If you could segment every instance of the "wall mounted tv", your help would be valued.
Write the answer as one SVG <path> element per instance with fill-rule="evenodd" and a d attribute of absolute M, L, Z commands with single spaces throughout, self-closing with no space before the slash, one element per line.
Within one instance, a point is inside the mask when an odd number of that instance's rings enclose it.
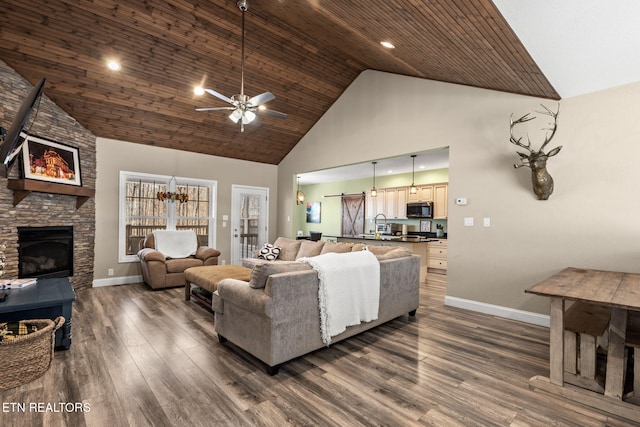
<path fill-rule="evenodd" d="M 0 128 L 3 138 L 2 144 L 0 144 L 0 159 L 3 163 L 0 167 L 0 177 L 8 177 L 11 167 L 19 150 L 22 139 L 21 135 L 34 109 L 34 107 L 39 100 L 42 94 L 45 82 L 45 78 L 44 77 L 30 92 L 24 100 L 17 114 L 8 131 L 3 128 Z M 35 116 L 31 123 L 35 120 Z"/>

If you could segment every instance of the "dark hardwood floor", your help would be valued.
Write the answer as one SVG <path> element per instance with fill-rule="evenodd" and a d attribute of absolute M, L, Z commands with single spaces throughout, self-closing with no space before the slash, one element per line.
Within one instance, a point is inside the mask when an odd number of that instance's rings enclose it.
<path fill-rule="evenodd" d="M 218 344 L 212 315 L 196 303 L 183 301 L 183 288 L 152 292 L 142 284 L 79 290 L 74 307 L 72 349 L 56 353 L 51 369 L 39 380 L 1 393 L 0 426 L 198 426 L 253 425 L 406 426 L 410 425 L 459 426 L 487 425 L 506 426 L 612 426 L 635 425 L 625 420 L 528 387 L 528 379 L 535 375 L 548 375 L 548 329 L 444 306 L 445 281 L 433 274 L 429 283 L 422 286 L 420 307 L 415 318 L 401 317 L 374 329 L 283 365 L 278 376 L 269 377 L 255 360 L 248 360 L 235 346 Z M 89 412 L 65 412 L 60 403 L 85 403 Z M 30 412 L 30 404 L 49 404 L 55 412 Z M 26 404 L 24 412 L 12 404 Z"/>

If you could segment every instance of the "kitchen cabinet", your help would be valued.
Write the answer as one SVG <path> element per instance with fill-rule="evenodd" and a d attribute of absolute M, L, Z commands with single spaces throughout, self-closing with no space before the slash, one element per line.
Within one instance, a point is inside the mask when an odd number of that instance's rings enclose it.
<path fill-rule="evenodd" d="M 433 201 L 434 199 L 434 185 L 417 185 L 417 189 L 418 189 L 417 193 L 413 194 L 408 193 L 408 202 Z"/>
<path fill-rule="evenodd" d="M 388 219 L 397 218 L 397 188 L 386 188 L 384 198 L 385 199 L 384 208 L 384 213 Z"/>
<path fill-rule="evenodd" d="M 386 215 L 385 208 L 385 197 L 386 189 L 377 189 L 377 196 L 372 198 L 370 189 L 367 191 L 365 201 L 366 218 L 374 218 L 377 214 L 381 213 Z"/>
<path fill-rule="evenodd" d="M 397 210 L 395 218 L 400 219 L 407 219 L 406 212 L 406 205 L 408 201 L 409 189 L 408 187 L 397 188 L 397 198 L 396 202 Z"/>
<path fill-rule="evenodd" d="M 433 219 L 447 219 L 447 193 L 448 183 L 439 184 L 419 185 L 417 194 L 410 194 L 410 187 L 394 187 L 381 189 L 377 189 L 377 197 L 371 197 L 370 189 L 366 193 L 365 210 L 366 218 L 373 218 L 378 214 L 383 213 L 387 218 L 387 220 L 398 219 L 407 219 L 406 208 L 406 204 L 410 202 L 429 201 L 434 202 L 434 215 Z"/>
<path fill-rule="evenodd" d="M 407 195 L 409 191 L 408 187 L 399 187 L 395 188 L 389 188 L 385 189 L 385 214 L 388 219 L 406 219 L 406 211 Z"/>
<path fill-rule="evenodd" d="M 438 239 L 427 242 L 427 261 L 426 263 L 428 268 L 443 270 L 447 270 L 447 239 Z"/>
<path fill-rule="evenodd" d="M 409 192 L 408 187 L 399 187 L 395 188 L 377 189 L 377 197 L 372 197 L 370 191 L 366 192 L 365 208 L 366 210 L 366 218 L 373 218 L 378 214 L 383 213 L 387 218 L 387 220 L 396 219 L 406 219 L 406 210 L 407 196 Z"/>
<path fill-rule="evenodd" d="M 448 209 L 447 205 L 448 201 L 448 184 L 444 183 L 445 184 L 434 184 L 434 212 L 433 219 L 447 219 L 448 213 Z"/>

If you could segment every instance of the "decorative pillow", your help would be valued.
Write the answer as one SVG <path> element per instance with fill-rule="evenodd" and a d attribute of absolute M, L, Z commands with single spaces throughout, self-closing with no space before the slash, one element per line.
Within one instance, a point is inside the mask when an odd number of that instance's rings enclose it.
<path fill-rule="evenodd" d="M 272 244 L 266 243 L 260 250 L 258 254 L 258 259 L 264 259 L 269 261 L 273 261 L 277 259 L 281 252 L 281 248 Z"/>
<path fill-rule="evenodd" d="M 340 243 L 326 242 L 322 249 L 321 254 L 328 253 L 343 253 L 352 252 L 353 244 L 351 243 Z"/>
<path fill-rule="evenodd" d="M 249 286 L 256 289 L 265 288 L 268 277 L 272 274 L 294 271 L 310 270 L 311 266 L 306 263 L 291 261 L 292 262 L 272 263 L 268 263 L 255 265 L 252 269 L 249 282 Z"/>

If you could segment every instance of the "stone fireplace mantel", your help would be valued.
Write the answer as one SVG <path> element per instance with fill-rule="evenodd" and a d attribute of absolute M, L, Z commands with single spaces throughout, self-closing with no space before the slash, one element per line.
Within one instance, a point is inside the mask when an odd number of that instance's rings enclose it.
<path fill-rule="evenodd" d="M 13 205 L 14 207 L 24 199 L 28 195 L 32 192 L 36 192 L 58 194 L 76 196 L 76 209 L 78 209 L 91 197 L 95 196 L 95 190 L 84 187 L 26 179 L 9 179 L 7 185 L 9 189 L 13 190 Z"/>

